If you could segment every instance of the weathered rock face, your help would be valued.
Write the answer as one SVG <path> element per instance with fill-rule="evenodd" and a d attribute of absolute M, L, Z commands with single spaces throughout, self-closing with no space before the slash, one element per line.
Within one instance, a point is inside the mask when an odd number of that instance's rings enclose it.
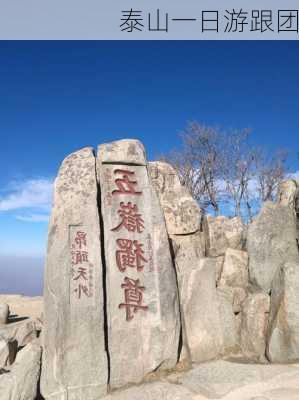
<path fill-rule="evenodd" d="M 219 358 L 222 356 L 227 356 L 238 355 L 240 352 L 240 331 L 239 322 L 238 318 L 234 315 L 234 293 L 229 288 L 225 287 L 218 287 L 216 290 L 218 302 L 218 307 L 220 319 L 220 323 L 222 330 L 222 347 L 221 352 L 218 357 Z"/>
<path fill-rule="evenodd" d="M 192 318 L 192 314 L 185 314 L 186 306 L 188 302 L 186 296 L 188 296 L 189 284 L 188 283 L 192 273 L 192 269 L 199 265 L 199 260 L 205 256 L 205 242 L 202 232 L 199 231 L 190 235 L 170 235 L 173 250 L 173 254 L 175 262 L 180 299 L 182 326 L 182 349 L 180 355 L 180 362 L 188 365 L 191 361 L 190 350 L 188 344 L 185 321 L 189 326 L 189 319 Z"/>
<path fill-rule="evenodd" d="M 37 333 L 36 326 L 35 322 L 30 319 L 8 324 L 0 328 L 0 336 L 5 338 L 11 342 L 15 341 L 18 347 L 22 347 L 26 345 L 32 341 L 37 337 Z"/>
<path fill-rule="evenodd" d="M 296 206 L 295 202 L 296 198 L 299 194 L 299 186 L 297 181 L 295 180 L 286 180 L 281 183 L 279 187 L 278 198 L 278 203 L 284 206 L 288 206 L 292 208 L 294 210 Z"/>
<path fill-rule="evenodd" d="M 250 360 L 265 362 L 266 339 L 270 306 L 270 297 L 266 294 L 261 292 L 257 292 L 248 295 L 248 296 L 242 305 L 242 314 L 241 337 L 242 354 Z"/>
<path fill-rule="evenodd" d="M 299 263 L 286 263 L 283 267 L 277 271 L 272 287 L 269 334 L 267 350 L 267 354 L 271 362 L 279 362 L 281 363 L 299 361 Z"/>
<path fill-rule="evenodd" d="M 232 306 L 233 304 L 233 310 L 235 314 L 240 313 L 241 311 L 242 305 L 247 296 L 247 291 L 245 288 L 239 287 L 233 287 L 225 286 L 221 288 L 231 292 L 233 297 L 233 301 Z"/>
<path fill-rule="evenodd" d="M 164 213 L 168 234 L 171 240 L 171 245 L 176 267 L 177 277 L 180 295 L 182 328 L 182 350 L 180 354 L 180 361 L 185 365 L 191 361 L 190 350 L 193 345 L 188 343 L 187 330 L 187 326 L 192 325 L 192 315 L 189 311 L 188 306 L 189 301 L 188 292 L 191 278 L 192 281 L 192 270 L 199 266 L 200 259 L 205 257 L 206 249 L 206 244 L 204 232 L 202 232 L 202 219 L 201 210 L 188 191 L 185 187 L 181 185 L 179 178 L 175 170 L 168 164 L 164 162 L 151 162 L 149 165 L 151 180 L 158 196 Z M 192 338 L 194 333 L 190 333 Z"/>
<path fill-rule="evenodd" d="M 229 248 L 241 250 L 244 245 L 245 228 L 240 217 L 229 218 L 224 216 L 213 217 L 209 215 L 206 218 L 206 222 L 205 224 L 207 232 L 208 251 L 208 255 L 212 257 L 220 256 L 225 254 L 226 250 Z"/>
<path fill-rule="evenodd" d="M 180 330 L 180 322 L 178 298 L 175 273 L 172 262 L 164 217 L 158 199 L 149 179 L 143 147 L 139 141 L 129 140 L 100 145 L 98 150 L 97 171 L 101 189 L 101 199 L 104 234 L 104 245 L 107 280 L 107 298 L 108 342 L 110 358 L 110 387 L 115 388 L 130 383 L 140 382 L 147 374 L 157 369 L 169 369 L 174 367 L 177 361 Z"/>
<path fill-rule="evenodd" d="M 224 291 L 216 288 L 216 258 L 201 258 L 197 264 L 193 265 L 185 275 L 181 274 L 180 287 L 180 294 L 185 327 L 186 341 L 191 358 L 193 362 L 201 362 L 221 357 L 223 355 L 236 352 L 239 348 L 237 326 L 234 316 L 231 295 Z"/>
<path fill-rule="evenodd" d="M 183 326 L 183 346 L 180 361 L 185 361 L 189 356 L 193 362 L 200 362 L 220 357 L 227 354 L 234 354 L 239 351 L 239 326 L 234 314 L 233 303 L 233 291 L 222 288 L 216 289 L 222 273 L 224 257 L 219 254 L 224 254 L 229 244 L 236 247 L 242 247 L 243 226 L 238 219 L 230 220 L 224 218 L 221 223 L 230 226 L 226 231 L 224 225 L 219 229 L 217 223 L 211 222 L 211 241 L 209 239 L 207 226 L 210 224 L 204 222 L 200 208 L 188 192 L 180 183 L 178 176 L 172 167 L 165 163 L 156 162 L 150 164 L 151 175 L 165 215 L 167 226 L 173 249 L 180 295 L 181 311 Z M 235 250 L 231 249 L 227 256 L 227 265 L 223 280 L 231 278 L 230 273 L 235 274 L 233 279 L 247 283 L 247 260 L 242 251 L 232 254 Z M 220 238 L 222 248 L 219 253 L 208 248 L 215 258 L 206 258 L 207 248 L 212 242 L 212 248 Z M 242 272 L 241 277 L 236 278 L 240 268 Z M 216 235 L 221 231 L 220 237 Z"/>
<path fill-rule="evenodd" d="M 37 390 L 40 371 L 41 347 L 36 344 L 31 343 L 18 353 L 17 358 L 10 372 L 0 375 L 0 400 L 35 400 L 37 395 Z"/>
<path fill-rule="evenodd" d="M 9 314 L 9 307 L 8 305 L 4 303 L 0 303 L 0 325 L 3 325 L 7 323 Z"/>
<path fill-rule="evenodd" d="M 181 185 L 179 178 L 175 170 L 168 163 L 162 162 L 150 162 L 149 167 L 150 175 L 164 212 L 168 235 L 180 235 L 193 233 L 199 231 L 201 227 L 201 211 L 196 202 L 185 187 Z"/>
<path fill-rule="evenodd" d="M 249 273 L 251 282 L 268 293 L 270 291 L 275 274 L 281 268 L 288 262 L 299 263 L 298 248 L 296 240 L 296 222 L 293 210 L 287 206 L 266 202 L 261 211 L 254 221 L 250 225 L 248 231 L 247 245 L 249 257 Z"/>
<path fill-rule="evenodd" d="M 191 235 L 171 235 L 170 237 L 175 257 L 179 270 L 183 273 L 185 269 L 191 268 L 194 263 L 198 262 L 201 258 L 205 257 L 205 242 L 203 232 L 199 231 Z"/>
<path fill-rule="evenodd" d="M 193 362 L 201 362 L 213 359 L 218 358 L 222 351 L 223 340 L 222 333 L 222 328 L 220 320 L 219 305 L 216 289 L 216 279 L 215 264 L 213 259 L 201 259 L 197 265 L 193 265 L 192 269 L 185 275 L 181 285 L 180 293 L 184 318 L 187 342 L 190 352 L 191 358 Z"/>
<path fill-rule="evenodd" d="M 246 288 L 248 285 L 248 256 L 247 252 L 228 248 L 225 253 L 224 261 L 221 276 L 219 283 L 219 286 L 223 286 L 240 287 Z"/>
<path fill-rule="evenodd" d="M 107 359 L 104 340 L 104 316 L 103 275 L 101 255 L 100 222 L 97 203 L 96 163 L 92 148 L 86 148 L 70 155 L 64 160 L 55 183 L 54 204 L 49 228 L 48 245 L 44 287 L 44 321 L 43 342 L 44 348 L 41 387 L 44 398 L 78 400 L 76 399 L 93 400 L 106 393 L 108 374 Z"/>
<path fill-rule="evenodd" d="M 14 362 L 17 352 L 17 345 L 16 341 L 10 341 L 0 336 L 0 369 L 10 365 Z"/>

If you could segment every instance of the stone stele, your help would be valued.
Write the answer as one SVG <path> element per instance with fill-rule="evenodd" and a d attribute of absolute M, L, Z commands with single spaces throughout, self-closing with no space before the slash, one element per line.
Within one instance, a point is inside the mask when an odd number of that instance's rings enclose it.
<path fill-rule="evenodd" d="M 44 289 L 44 307 L 43 354 L 41 384 L 41 390 L 44 398 L 54 400 L 94 400 L 106 394 L 108 375 L 107 359 L 104 340 L 103 281 L 100 234 L 100 222 L 97 204 L 97 189 L 95 157 L 91 148 L 85 148 L 70 155 L 63 161 L 58 177 L 55 182 L 54 197 L 54 204 L 49 227 L 48 244 Z"/>
<path fill-rule="evenodd" d="M 97 169 L 101 190 L 101 204 L 104 232 L 107 294 L 108 343 L 110 359 L 110 387 L 115 388 L 130 383 L 140 382 L 147 374 L 159 369 L 172 369 L 177 361 L 180 330 L 180 320 L 177 288 L 174 268 L 172 262 L 164 218 L 158 199 L 149 178 L 143 145 L 137 140 L 123 140 L 101 145 L 98 150 Z"/>

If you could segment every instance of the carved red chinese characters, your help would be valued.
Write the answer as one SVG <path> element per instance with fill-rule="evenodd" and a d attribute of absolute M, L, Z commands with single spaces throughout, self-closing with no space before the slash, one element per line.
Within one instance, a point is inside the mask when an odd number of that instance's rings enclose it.
<path fill-rule="evenodd" d="M 117 170 L 114 170 L 114 174 L 119 174 L 123 177 L 115 179 L 115 185 L 116 185 L 118 189 L 112 191 L 112 195 L 126 194 L 137 195 L 141 195 L 142 193 L 143 192 L 136 191 L 137 181 L 131 179 L 134 179 L 135 172 L 133 171 L 119 169 L 115 169 Z"/>
<path fill-rule="evenodd" d="M 117 231 L 121 230 L 122 227 L 129 231 L 130 232 L 135 232 L 142 233 L 145 227 L 144 226 L 144 219 L 143 221 L 142 216 L 139 212 L 138 214 L 138 209 L 137 205 L 130 202 L 129 201 L 126 205 L 124 202 L 121 202 L 118 212 L 119 217 L 120 215 L 121 221 L 116 227 L 111 230 L 113 231 Z"/>
<path fill-rule="evenodd" d="M 144 256 L 143 244 L 134 239 L 118 238 L 116 241 L 117 249 L 115 253 L 116 261 L 117 266 L 120 272 L 124 272 L 129 268 L 134 268 L 137 272 L 142 271 L 147 260 Z M 110 231 L 117 232 L 123 229 L 131 233 L 142 233 L 145 229 L 144 221 L 137 205 L 130 202 L 120 202 L 119 208 L 117 213 L 120 218 L 119 224 Z M 125 283 L 120 286 L 124 289 L 124 294 L 126 303 L 119 304 L 119 308 L 126 307 L 126 321 L 133 320 L 134 314 L 140 308 L 147 311 L 148 306 L 141 306 L 142 297 L 142 293 L 145 289 L 145 286 L 139 286 L 139 279 L 135 280 L 126 276 Z M 117 189 L 112 191 L 112 195 L 135 195 L 142 196 L 142 191 L 137 191 L 138 182 L 135 176 L 135 172 L 125 169 L 114 169 L 114 175 L 121 175 L 121 178 L 116 178 L 114 182 Z M 132 301 L 131 305 L 127 302 Z"/>
<path fill-rule="evenodd" d="M 133 319 L 135 313 L 139 310 L 147 310 L 149 306 L 142 305 L 143 297 L 143 292 L 146 288 L 144 286 L 140 286 L 140 282 L 139 279 L 136 280 L 125 277 L 124 282 L 121 286 L 124 290 L 125 303 L 119 304 L 119 308 L 126 308 L 126 320 L 129 321 Z"/>
<path fill-rule="evenodd" d="M 136 240 L 122 239 L 117 239 L 116 241 L 118 246 L 120 250 L 116 250 L 116 259 L 117 265 L 120 271 L 123 272 L 126 270 L 126 267 L 136 268 L 138 272 L 139 271 L 143 270 L 144 266 L 143 263 L 146 263 L 147 261 L 144 257 L 143 245 Z"/>
<path fill-rule="evenodd" d="M 171 368 L 177 363 L 177 353 L 180 330 L 176 281 L 170 253 L 164 217 L 149 176 L 144 148 L 141 143 L 135 140 L 125 140 L 100 145 L 98 151 L 97 170 L 100 184 L 102 217 L 104 232 L 104 243 L 103 250 L 105 255 L 107 307 L 107 332 L 110 356 L 110 385 L 113 390 L 129 383 L 138 383 L 149 373 L 158 368 L 165 369 Z M 143 356 L 150 353 L 149 357 Z"/>
<path fill-rule="evenodd" d="M 77 231 L 75 237 L 71 246 L 72 248 L 71 254 L 72 258 L 72 279 L 75 284 L 76 281 L 76 287 L 74 288 L 74 292 L 79 300 L 84 296 L 88 297 L 92 297 L 92 276 L 91 265 L 88 261 L 87 240 L 87 234 L 82 231 Z"/>
<path fill-rule="evenodd" d="M 75 242 L 78 246 L 80 250 L 84 245 L 85 248 L 87 244 L 86 243 L 86 233 L 81 231 L 77 231 L 76 238 L 75 237 Z"/>

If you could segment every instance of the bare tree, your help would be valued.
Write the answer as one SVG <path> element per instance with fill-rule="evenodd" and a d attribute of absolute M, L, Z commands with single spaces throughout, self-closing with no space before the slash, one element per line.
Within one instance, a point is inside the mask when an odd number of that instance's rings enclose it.
<path fill-rule="evenodd" d="M 243 130 L 239 130 L 227 133 L 225 146 L 223 148 L 223 159 L 222 178 L 225 183 L 225 187 L 230 203 L 234 210 L 234 216 L 244 216 L 245 209 L 247 212 L 247 218 L 251 218 L 251 206 L 249 202 L 248 191 L 249 186 L 254 174 L 253 168 L 254 166 L 254 152 L 248 142 L 250 134 L 250 130 L 247 129 Z"/>
<path fill-rule="evenodd" d="M 182 141 L 182 149 L 179 151 L 173 151 L 169 156 L 164 159 L 172 164 L 179 174 L 181 181 L 189 190 L 194 197 L 204 209 L 211 206 L 217 215 L 220 208 L 219 204 L 221 195 L 221 191 L 219 186 L 220 170 L 221 160 L 220 162 L 221 150 L 221 146 L 219 132 L 215 129 L 210 127 L 206 127 L 193 122 L 188 124 L 187 128 L 180 134 Z"/>
<path fill-rule="evenodd" d="M 261 202 L 268 201 L 268 200 L 273 201 L 276 195 L 280 182 L 284 179 L 286 172 L 286 165 L 285 165 L 288 154 L 286 150 L 278 150 L 272 157 L 268 157 L 264 150 L 260 148 L 256 149 L 255 162 L 255 173 L 257 181 L 257 188 L 259 193 L 259 197 Z"/>
<path fill-rule="evenodd" d="M 163 156 L 164 160 L 170 162 L 177 171 L 181 181 L 187 188 L 203 209 L 212 209 L 216 215 L 221 211 L 225 213 L 243 217 L 247 220 L 251 220 L 256 211 L 263 201 L 274 199 L 279 184 L 284 178 L 287 153 L 281 150 L 271 157 L 267 157 L 265 150 L 249 145 L 250 133 L 249 129 L 230 131 L 222 131 L 217 128 L 209 127 L 193 122 L 188 124 L 186 128 L 180 135 L 182 142 L 182 146 L 179 150 L 173 151 L 167 156 Z"/>

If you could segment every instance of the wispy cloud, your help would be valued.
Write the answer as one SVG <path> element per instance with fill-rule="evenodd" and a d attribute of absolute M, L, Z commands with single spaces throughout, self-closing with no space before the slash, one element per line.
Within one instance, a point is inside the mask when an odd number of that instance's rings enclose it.
<path fill-rule="evenodd" d="M 22 221 L 27 222 L 48 222 L 49 218 L 49 214 L 28 214 L 24 215 L 16 215 L 15 218 Z"/>
<path fill-rule="evenodd" d="M 40 222 L 48 220 L 52 202 L 53 183 L 53 179 L 45 178 L 39 178 L 37 179 L 31 179 L 20 182 L 18 181 L 11 182 L 3 192 L 3 195 L 0 194 L 0 212 L 8 212 L 19 211 L 15 217 L 20 220 L 28 222 Z"/>
<path fill-rule="evenodd" d="M 295 172 L 288 173 L 286 176 L 287 179 L 297 179 L 298 181 L 299 177 L 299 171 L 295 171 Z"/>

